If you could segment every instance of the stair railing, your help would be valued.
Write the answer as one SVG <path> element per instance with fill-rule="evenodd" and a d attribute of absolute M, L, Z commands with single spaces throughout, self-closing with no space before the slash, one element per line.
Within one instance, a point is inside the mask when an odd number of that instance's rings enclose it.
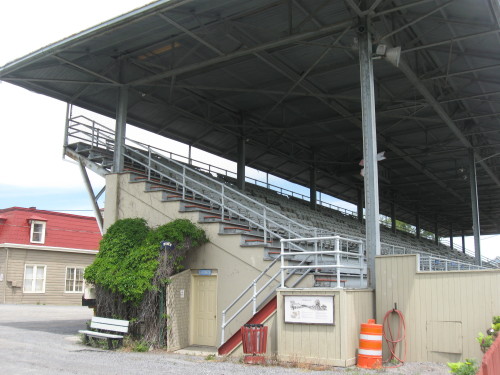
<path fill-rule="evenodd" d="M 262 230 L 266 237 L 273 237 L 279 240 L 285 238 L 307 237 L 316 233 L 321 236 L 331 234 L 331 232 L 301 224 L 253 199 L 233 188 L 206 175 L 174 159 L 173 153 L 132 140 L 127 138 L 124 150 L 127 159 L 144 168 L 149 179 L 155 174 L 161 178 L 171 181 L 181 187 L 183 197 L 188 192 L 207 200 L 213 205 L 219 207 L 222 216 L 229 214 L 245 219 L 255 228 Z M 114 151 L 114 131 L 83 116 L 79 116 L 69 120 L 67 145 L 72 140 L 86 143 L 95 149 L 102 148 L 108 151 Z M 292 244 L 295 249 L 306 251 L 299 246 Z"/>

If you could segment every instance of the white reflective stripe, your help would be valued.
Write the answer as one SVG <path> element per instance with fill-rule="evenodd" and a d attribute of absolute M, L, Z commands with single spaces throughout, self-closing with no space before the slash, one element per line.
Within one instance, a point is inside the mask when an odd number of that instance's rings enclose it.
<path fill-rule="evenodd" d="M 382 350 L 374 350 L 358 349 L 358 354 L 364 355 L 377 356 L 381 356 L 382 354 Z"/>
<path fill-rule="evenodd" d="M 361 339 L 369 341 L 382 341 L 382 335 L 372 335 L 360 334 L 360 339 Z"/>

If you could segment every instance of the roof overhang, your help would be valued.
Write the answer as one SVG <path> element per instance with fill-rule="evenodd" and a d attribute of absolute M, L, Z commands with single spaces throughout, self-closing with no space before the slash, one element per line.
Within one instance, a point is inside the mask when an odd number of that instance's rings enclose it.
<path fill-rule="evenodd" d="M 354 1 L 321 1 L 166 0 L 153 3 L 41 49 L 0 68 L 0 79 L 108 116 L 115 116 L 118 87 L 128 87 L 128 123 L 236 161 L 238 138 L 246 139 L 247 165 L 308 187 L 312 168 L 316 171 L 316 190 L 355 203 L 363 184 L 358 163 L 363 158 L 362 145 L 358 58 L 355 46 L 359 19 L 369 17 L 375 45 L 384 43 L 403 48 L 399 69 L 383 60 L 374 60 L 378 149 L 386 152 L 387 159 L 380 163 L 380 210 L 390 216 L 391 204 L 396 204 L 397 217 L 408 223 L 415 223 L 415 214 L 419 214 L 422 227 L 433 232 L 435 221 L 439 222 L 439 234 L 447 236 L 450 229 L 470 234 L 472 230 L 469 177 L 469 150 L 473 151 L 477 162 L 481 228 L 483 234 L 500 233 L 500 126 L 500 33 L 498 0 L 465 0 L 367 1 L 367 9 L 361 10 Z"/>

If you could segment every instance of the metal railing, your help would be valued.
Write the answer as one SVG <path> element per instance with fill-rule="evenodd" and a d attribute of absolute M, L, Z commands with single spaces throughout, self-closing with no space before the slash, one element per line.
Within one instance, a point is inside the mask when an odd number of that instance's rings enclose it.
<path fill-rule="evenodd" d="M 484 270 L 489 268 L 473 264 L 448 259 L 435 257 L 435 256 L 419 254 L 419 270 L 422 271 L 434 272 L 439 271 L 454 271 L 477 270 Z"/>
<path fill-rule="evenodd" d="M 299 223 L 255 200 L 222 182 L 218 181 L 210 174 L 205 173 L 176 160 L 177 154 L 132 140 L 127 138 L 125 148 L 125 157 L 137 166 L 141 166 L 150 181 L 155 177 L 174 183 L 182 193 L 184 199 L 187 194 L 194 195 L 208 201 L 211 205 L 220 210 L 221 215 L 232 215 L 245 219 L 253 228 L 263 230 L 264 240 L 273 238 L 278 239 L 328 235 L 333 233 L 326 230 L 316 228 Z M 83 116 L 79 116 L 69 120 L 66 144 L 70 145 L 71 141 L 80 141 L 92 147 L 93 152 L 97 153 L 101 150 L 114 152 L 114 131 Z M 293 246 L 298 250 L 305 250 L 298 246 Z"/>
<path fill-rule="evenodd" d="M 284 288 L 287 281 L 300 270 L 304 273 L 293 283 L 292 288 L 299 284 L 308 274 L 319 269 L 332 268 L 337 269 L 337 287 L 340 287 L 340 269 L 352 269 L 359 270 L 360 285 L 362 285 L 366 271 L 364 263 L 363 245 L 361 241 L 348 239 L 336 236 L 287 239 L 281 239 L 281 250 L 279 255 L 250 283 L 248 287 L 229 304 L 222 312 L 221 337 L 221 346 L 225 341 L 226 327 L 244 311 L 252 303 L 252 315 L 256 314 L 259 305 L 267 301 L 279 287 Z M 285 243 L 305 243 L 313 243 L 314 251 L 303 251 L 291 250 L 290 247 L 285 247 Z M 285 257 L 301 257 L 299 264 L 294 266 L 285 265 Z M 228 317 L 228 312 L 236 306 L 246 296 L 248 297 L 239 306 L 238 310 Z M 261 297 L 263 292 L 274 282 L 277 284 L 265 297 Z M 280 268 L 272 275 L 267 274 L 275 265 L 280 260 Z M 346 263 L 350 258 L 358 258 L 358 263 L 357 267 Z M 357 248 L 357 252 L 347 251 L 353 244 Z M 259 282 L 267 277 L 269 279 L 259 288 Z M 332 260 L 336 263 L 331 264 L 323 262 Z M 333 246 L 335 250 L 322 250 Z M 304 264 L 311 260 L 311 264 Z M 280 282 L 277 281 L 280 276 Z"/>
<path fill-rule="evenodd" d="M 359 270 L 360 286 L 363 284 L 364 272 L 365 267 L 364 263 L 363 242 L 358 240 L 354 240 L 343 238 L 339 236 L 332 236 L 328 237 L 303 238 L 287 239 L 280 240 L 281 244 L 280 258 L 281 260 L 281 287 L 285 289 L 285 278 L 286 270 L 296 270 L 301 269 L 310 270 L 330 268 L 336 270 L 336 274 L 337 288 L 341 288 L 341 282 L 340 271 L 346 269 L 355 270 Z M 285 265 L 285 258 L 298 256 L 297 252 L 291 251 L 285 251 L 285 243 L 296 243 L 299 242 L 314 243 L 315 251 L 300 252 L 300 255 L 314 255 L 314 260 L 313 264 L 303 265 Z M 329 255 L 328 261 L 335 259 L 334 263 L 320 263 L 318 258 L 322 255 Z M 358 265 L 355 266 L 349 263 L 341 263 L 352 257 L 358 258 Z M 353 243 L 357 248 L 358 252 L 347 251 Z M 333 244 L 333 250 L 322 250 L 322 248 L 332 248 Z M 318 250 L 318 244 L 320 247 Z"/>

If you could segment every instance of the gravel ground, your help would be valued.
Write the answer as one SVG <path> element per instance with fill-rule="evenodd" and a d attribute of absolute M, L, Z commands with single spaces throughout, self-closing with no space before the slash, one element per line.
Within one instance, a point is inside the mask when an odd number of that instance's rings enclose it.
<path fill-rule="evenodd" d="M 332 368 L 321 368 L 321 372 L 312 367 L 300 368 L 277 366 L 255 366 L 238 363 L 237 359 L 223 359 L 207 360 L 203 357 L 174 354 L 161 351 L 141 353 L 102 350 L 82 345 L 76 334 L 77 330 L 85 327 L 85 322 L 91 318 L 91 310 L 77 306 L 0 305 L 0 373 L 7 375 L 35 374 L 39 375 L 68 374 L 118 374 L 122 375 L 135 374 L 169 374 L 176 375 L 199 374 L 221 375 L 256 374 L 348 374 L 353 375 L 374 374 L 440 375 L 449 373 L 447 366 L 441 364 L 425 363 L 407 363 L 402 367 L 394 369 L 362 370 L 354 367 L 346 369 Z"/>

